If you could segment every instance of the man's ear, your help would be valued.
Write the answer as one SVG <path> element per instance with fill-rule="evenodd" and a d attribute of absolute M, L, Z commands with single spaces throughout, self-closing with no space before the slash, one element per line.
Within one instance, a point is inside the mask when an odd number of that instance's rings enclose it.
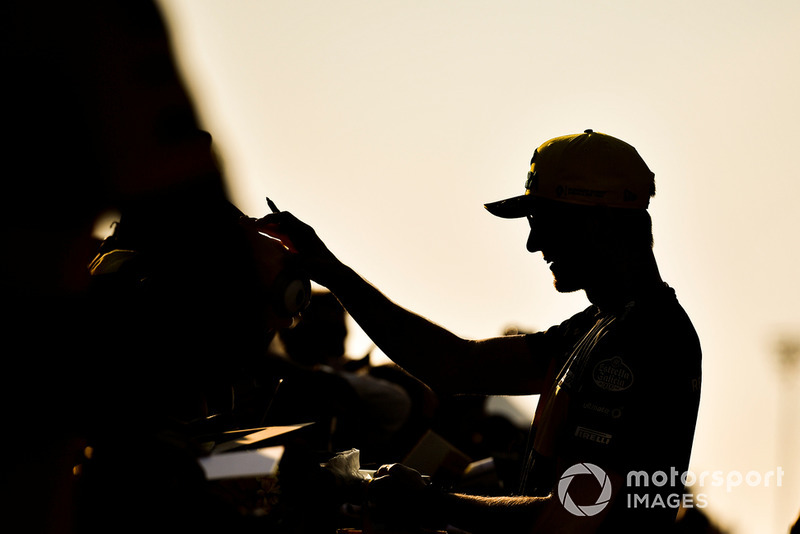
<path fill-rule="evenodd" d="M 601 211 L 597 209 L 589 209 L 581 216 L 579 221 L 581 234 L 590 242 L 595 245 L 601 245 L 607 242 L 611 235 L 609 227 Z"/>

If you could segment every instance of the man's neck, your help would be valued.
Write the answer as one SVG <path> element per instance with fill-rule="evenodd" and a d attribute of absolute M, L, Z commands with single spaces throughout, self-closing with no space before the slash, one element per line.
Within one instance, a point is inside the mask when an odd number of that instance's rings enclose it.
<path fill-rule="evenodd" d="M 629 302 L 663 287 L 664 283 L 661 277 L 652 250 L 635 258 L 630 258 L 626 261 L 620 262 L 612 266 L 598 279 L 598 283 L 592 287 L 586 287 L 586 293 L 590 302 L 602 310 L 611 310 L 620 308 Z"/>

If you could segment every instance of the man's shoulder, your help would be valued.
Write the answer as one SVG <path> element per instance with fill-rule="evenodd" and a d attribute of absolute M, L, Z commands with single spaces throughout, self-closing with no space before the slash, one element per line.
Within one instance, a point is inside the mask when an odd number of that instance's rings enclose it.
<path fill-rule="evenodd" d="M 699 353 L 700 349 L 699 336 L 688 314 L 679 301 L 674 290 L 665 285 L 658 290 L 651 292 L 629 302 L 619 317 L 616 327 L 622 336 L 636 342 L 653 346 L 661 346 L 672 348 L 680 346 L 687 350 Z"/>
<path fill-rule="evenodd" d="M 671 288 L 658 295 L 633 302 L 616 324 L 612 344 L 612 352 L 618 356 L 636 379 L 638 393 L 645 396 L 656 393 L 664 395 L 667 390 L 678 396 L 685 395 L 687 400 L 693 402 L 698 393 L 702 372 L 702 351 L 699 337 L 691 320 Z"/>

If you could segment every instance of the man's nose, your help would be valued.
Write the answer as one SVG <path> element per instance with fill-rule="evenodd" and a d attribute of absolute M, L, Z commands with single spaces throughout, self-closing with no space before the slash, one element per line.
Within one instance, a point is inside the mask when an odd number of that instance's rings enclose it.
<path fill-rule="evenodd" d="M 538 252 L 542 250 L 541 241 L 537 235 L 538 234 L 531 229 L 526 243 L 526 247 L 529 252 L 533 253 Z"/>

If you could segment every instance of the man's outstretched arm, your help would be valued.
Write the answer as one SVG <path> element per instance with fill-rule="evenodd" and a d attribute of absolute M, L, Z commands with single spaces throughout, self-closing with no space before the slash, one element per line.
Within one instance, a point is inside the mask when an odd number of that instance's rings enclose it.
<path fill-rule="evenodd" d="M 531 357 L 527 343 L 523 336 L 507 336 L 478 340 L 467 340 L 395 303 L 335 256 L 318 237 L 313 229 L 286 211 L 267 215 L 254 223 L 264 232 L 282 238 L 288 246 L 296 251 L 301 264 L 310 278 L 333 292 L 348 312 L 377 346 L 393 361 L 438 391 L 485 394 L 539 394 L 546 364 Z"/>
<path fill-rule="evenodd" d="M 445 524 L 454 526 L 476 534 L 493 534 L 499 532 L 513 532 L 535 534 L 556 534 L 560 533 L 587 534 L 595 532 L 605 519 L 609 508 L 618 494 L 623 480 L 616 472 L 609 473 L 612 491 L 608 507 L 594 516 L 576 515 L 568 511 L 555 494 L 542 497 L 513 496 L 505 497 L 489 497 L 452 493 L 440 493 L 433 490 L 422 479 L 418 472 L 401 464 L 392 464 L 381 467 L 376 473 L 376 478 L 369 483 L 368 490 L 370 514 L 382 523 L 413 526 L 438 527 Z M 594 500 L 598 489 L 591 477 L 575 477 L 569 488 L 569 495 L 578 502 L 588 502 Z"/>

